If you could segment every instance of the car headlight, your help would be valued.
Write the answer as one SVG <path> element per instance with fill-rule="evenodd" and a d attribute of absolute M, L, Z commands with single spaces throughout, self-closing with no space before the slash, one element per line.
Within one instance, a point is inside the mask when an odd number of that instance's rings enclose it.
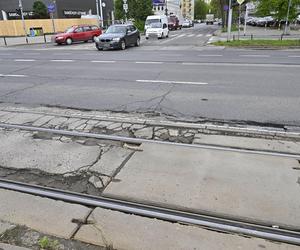
<path fill-rule="evenodd" d="M 112 41 L 114 41 L 119 42 L 120 40 L 120 38 L 113 38 Z"/>
<path fill-rule="evenodd" d="M 95 39 L 95 42 L 99 42 L 99 37 L 95 37 L 94 41 Z"/>

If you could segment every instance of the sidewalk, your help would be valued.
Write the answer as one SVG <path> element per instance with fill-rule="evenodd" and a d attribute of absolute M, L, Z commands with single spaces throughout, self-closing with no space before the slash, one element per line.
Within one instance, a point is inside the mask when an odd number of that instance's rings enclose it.
<path fill-rule="evenodd" d="M 260 27 L 255 27 L 247 25 L 245 36 L 244 37 L 243 25 L 241 25 L 240 38 L 241 39 L 253 39 L 280 39 L 283 33 L 283 30 L 275 29 Z M 215 32 L 215 36 L 210 39 L 210 43 L 220 41 L 227 41 L 227 32 L 222 32 L 221 30 L 217 30 L 219 31 Z M 289 33 L 291 35 L 287 35 L 282 38 L 284 39 L 300 39 L 300 30 L 290 30 Z M 238 31 L 234 31 L 232 32 L 231 33 L 231 39 L 235 38 L 236 40 L 238 37 Z"/>
<path fill-rule="evenodd" d="M 25 45 L 27 44 L 26 39 L 25 37 L 5 37 L 7 38 L 0 37 L 0 47 L 12 46 L 21 45 Z M 46 35 L 44 39 L 44 36 L 30 37 L 26 38 L 28 39 L 28 44 L 40 44 L 45 43 L 45 39 L 46 37 L 46 42 L 50 44 L 52 35 Z M 5 41 L 6 39 L 6 44 L 8 45 L 5 45 Z"/>

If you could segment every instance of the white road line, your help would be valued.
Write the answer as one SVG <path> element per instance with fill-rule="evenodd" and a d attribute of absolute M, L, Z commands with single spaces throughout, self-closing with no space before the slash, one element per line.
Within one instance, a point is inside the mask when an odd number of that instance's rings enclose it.
<path fill-rule="evenodd" d="M 24 55 L 40 55 L 40 53 L 36 52 L 38 53 L 33 53 L 35 52 L 31 53 L 24 53 Z"/>
<path fill-rule="evenodd" d="M 197 63 L 189 62 L 185 62 L 181 64 L 183 65 L 190 66 L 226 66 L 233 67 L 231 66 L 244 67 L 261 67 L 280 68 L 300 68 L 300 65 L 292 64 L 294 65 L 288 64 L 255 64 L 237 63 Z"/>
<path fill-rule="evenodd" d="M 152 62 L 148 61 L 150 62 L 144 62 L 140 61 L 138 62 L 134 62 L 137 64 L 163 64 L 163 62 Z"/>
<path fill-rule="evenodd" d="M 206 37 L 211 37 L 213 35 L 211 34 L 207 34 Z"/>
<path fill-rule="evenodd" d="M 177 36 L 178 38 L 183 37 L 186 35 L 182 34 Z"/>
<path fill-rule="evenodd" d="M 199 82 L 193 82 L 177 81 L 172 81 L 156 80 L 136 80 L 136 82 L 151 83 L 156 83 L 171 84 L 175 84 L 192 85 L 206 85 L 209 83 Z"/>
<path fill-rule="evenodd" d="M 49 61 L 53 62 L 74 62 L 74 60 L 60 59 L 56 59 L 52 60 Z"/>
<path fill-rule="evenodd" d="M 300 55 L 290 55 L 292 56 L 287 56 L 290 58 L 300 58 Z"/>
<path fill-rule="evenodd" d="M 195 37 L 202 37 L 203 35 L 204 34 L 199 34 Z"/>
<path fill-rule="evenodd" d="M 224 55 L 216 54 L 210 54 L 204 55 L 206 54 L 201 54 L 197 56 L 202 57 L 221 57 Z"/>
<path fill-rule="evenodd" d="M 6 74 L 0 74 L 0 77 L 28 77 L 25 75 L 20 75 Z"/>
<path fill-rule="evenodd" d="M 191 34 L 187 35 L 187 37 L 193 37 L 194 35 L 195 34 Z"/>
<path fill-rule="evenodd" d="M 70 55 L 72 53 L 53 53 L 53 55 Z"/>
<path fill-rule="evenodd" d="M 267 58 L 265 57 L 270 57 L 270 55 L 238 55 L 241 57 L 262 57 Z"/>
<path fill-rule="evenodd" d="M 104 61 L 95 60 L 90 62 L 94 63 L 114 63 L 117 61 L 105 61 Z"/>
<path fill-rule="evenodd" d="M 160 44 L 164 44 L 174 40 L 182 37 L 186 35 L 182 34 L 175 37 L 171 38 L 170 38 L 160 43 Z"/>
<path fill-rule="evenodd" d="M 13 61 L 18 62 L 32 62 L 37 60 L 34 59 L 16 59 Z"/>

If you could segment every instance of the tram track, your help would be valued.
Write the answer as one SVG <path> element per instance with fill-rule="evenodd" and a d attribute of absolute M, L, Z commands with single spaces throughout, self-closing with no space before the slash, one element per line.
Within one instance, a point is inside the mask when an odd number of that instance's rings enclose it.
<path fill-rule="evenodd" d="M 64 136 L 81 137 L 97 139 L 101 140 L 116 141 L 123 143 L 127 143 L 132 144 L 139 145 L 143 143 L 154 143 L 168 145 L 189 147 L 190 148 L 196 148 L 216 150 L 231 152 L 246 153 L 260 155 L 266 155 L 278 157 L 284 157 L 291 158 L 300 159 L 300 154 L 280 152 L 276 151 L 260 150 L 248 149 L 236 147 L 220 146 L 215 145 L 199 144 L 190 144 L 173 142 L 156 140 L 131 137 L 103 134 L 97 133 L 83 132 L 67 130 L 39 127 L 27 125 L 23 125 L 4 123 L 0 123 L 0 128 L 7 129 L 16 129 L 35 132 L 41 132 L 54 134 Z"/>
<path fill-rule="evenodd" d="M 212 230 L 228 233 L 243 235 L 261 238 L 268 240 L 296 245 L 300 245 L 300 232 L 276 227 L 271 225 L 269 226 L 252 223 L 247 223 L 231 219 L 193 213 L 156 206 L 152 206 L 139 203 L 130 202 L 122 200 L 96 196 L 93 196 L 56 189 L 7 180 L 5 179 L 0 179 L 0 188 L 47 198 L 93 207 L 98 207 L 136 215 L 146 217 L 158 219 L 166 221 L 203 227 Z"/>

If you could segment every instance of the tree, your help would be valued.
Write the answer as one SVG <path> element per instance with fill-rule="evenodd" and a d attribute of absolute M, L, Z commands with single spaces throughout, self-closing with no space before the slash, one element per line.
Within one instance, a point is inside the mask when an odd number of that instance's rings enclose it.
<path fill-rule="evenodd" d="M 222 19 L 222 26 L 224 29 L 226 22 L 226 17 L 227 13 L 224 9 L 225 5 L 228 5 L 228 0 L 211 0 L 210 4 L 211 12 L 217 17 Z"/>
<path fill-rule="evenodd" d="M 127 1 L 128 7 L 128 12 L 126 16 L 129 19 L 134 19 L 134 21 L 138 29 L 142 31 L 144 26 L 144 23 L 147 17 L 148 16 L 153 14 L 152 5 L 152 0 L 129 0 Z M 125 19 L 125 13 L 123 9 L 123 0 L 115 0 L 115 15 L 116 19 Z"/>
<path fill-rule="evenodd" d="M 257 0 L 258 5 L 256 14 L 259 16 L 272 16 L 276 19 L 280 21 L 281 20 L 285 20 L 286 18 L 289 0 Z M 300 0 L 291 0 L 291 4 L 289 18 L 290 21 L 295 19 L 297 16 L 297 8 L 300 4 Z"/>
<path fill-rule="evenodd" d="M 43 2 L 38 0 L 39 1 L 35 1 L 33 5 L 33 11 L 35 18 L 48 18 L 48 15 L 47 8 Z"/>
<path fill-rule="evenodd" d="M 208 13 L 209 7 L 204 1 L 205 0 L 196 0 L 195 3 L 195 8 L 194 6 L 195 13 L 194 15 L 195 19 L 202 19 L 202 20 L 206 18 L 206 14 Z"/>

